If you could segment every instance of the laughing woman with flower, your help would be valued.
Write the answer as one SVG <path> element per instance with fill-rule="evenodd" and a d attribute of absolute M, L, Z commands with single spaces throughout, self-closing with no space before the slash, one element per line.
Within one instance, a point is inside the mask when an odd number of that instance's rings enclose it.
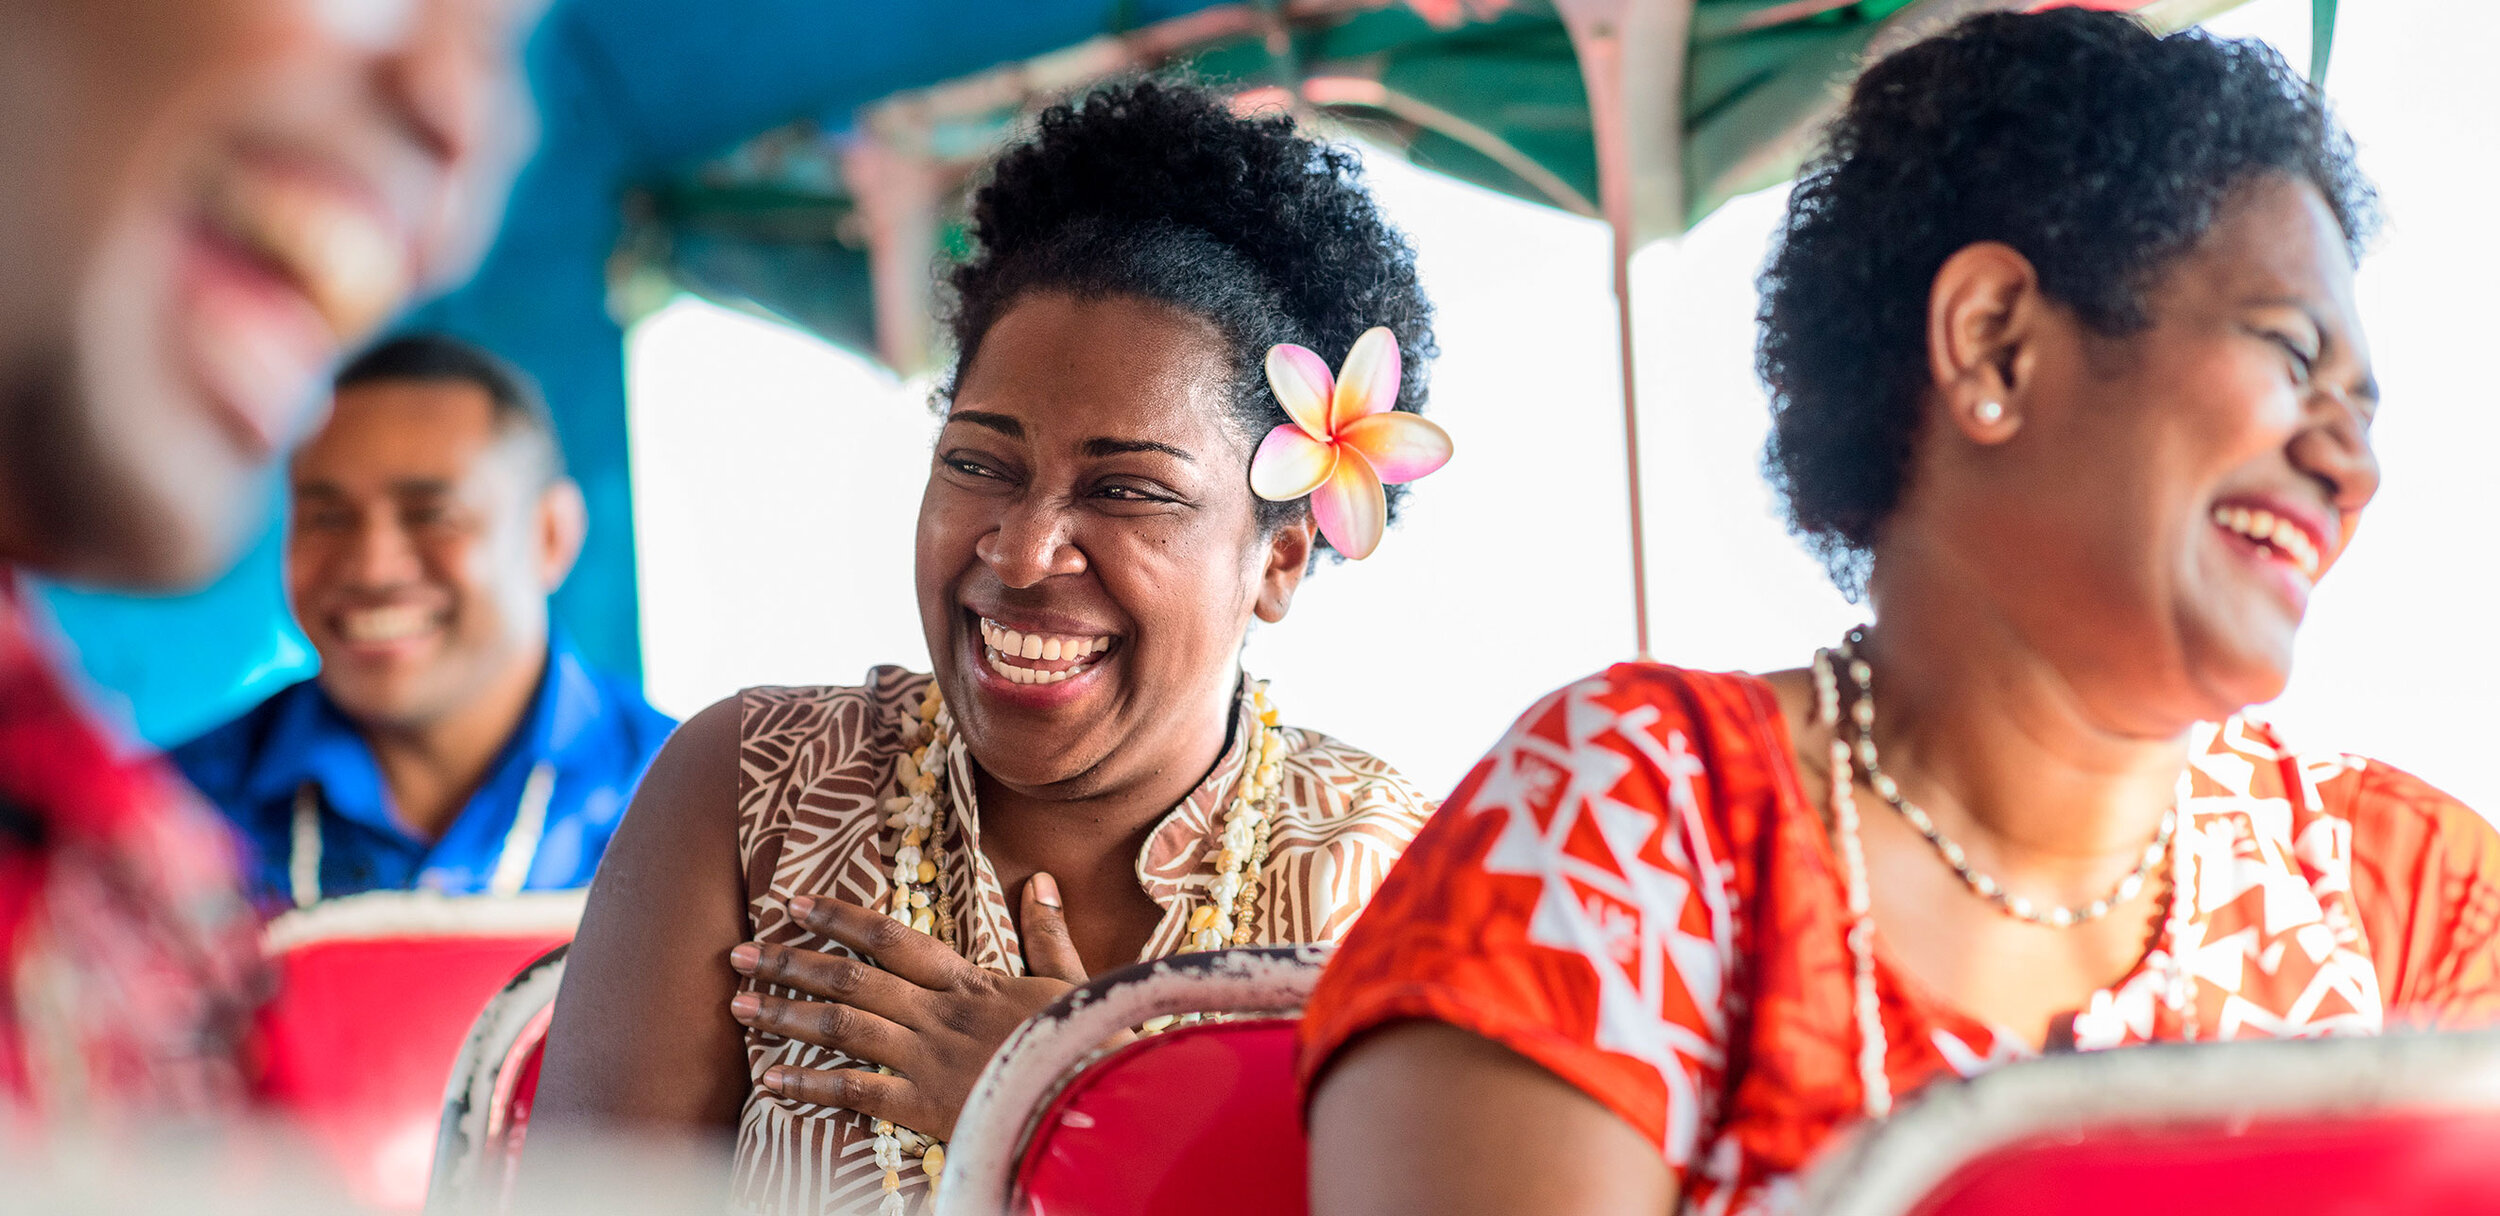
<path fill-rule="evenodd" d="M 1108 88 L 1043 114 L 1036 135 L 1005 153 L 974 200 L 975 257 L 953 273 L 951 327 L 958 351 L 917 527 L 917 593 L 935 675 L 879 667 L 862 686 L 752 689 L 690 720 L 657 760 L 600 872 L 557 1008 L 533 1135 L 585 1124 L 735 1131 L 740 1208 L 897 1214 L 943 1178 L 943 1143 L 976 1074 L 1014 1026 L 1092 973 L 1185 950 L 1337 939 L 1432 808 L 1413 786 L 1372 755 L 1287 724 L 1237 662 L 1249 621 L 1280 622 L 1320 548 L 1360 559 L 1380 542 L 1398 487 L 1449 459 L 1448 437 L 1417 415 L 1432 335 L 1409 251 L 1358 184 L 1352 154 L 1303 139 L 1284 117 L 1242 118 L 1197 88 L 1144 83 Z"/>

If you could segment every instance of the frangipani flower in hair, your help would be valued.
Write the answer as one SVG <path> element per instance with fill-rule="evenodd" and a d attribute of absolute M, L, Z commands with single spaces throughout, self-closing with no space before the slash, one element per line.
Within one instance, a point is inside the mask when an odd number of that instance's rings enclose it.
<path fill-rule="evenodd" d="M 1265 367 L 1270 386 L 1294 422 L 1274 428 L 1259 445 L 1250 468 L 1251 487 L 1261 498 L 1283 502 L 1310 495 L 1318 528 L 1331 546 L 1346 557 L 1359 560 L 1371 554 L 1382 538 L 1387 520 L 1385 485 L 1416 480 L 1442 467 L 1452 456 L 1453 444 L 1442 427 L 1416 414 L 1395 411 L 1402 375 L 1401 353 L 1390 329 L 1376 326 L 1358 337 L 1336 378 L 1317 354 L 1296 344 L 1278 344 L 1268 351 Z"/>

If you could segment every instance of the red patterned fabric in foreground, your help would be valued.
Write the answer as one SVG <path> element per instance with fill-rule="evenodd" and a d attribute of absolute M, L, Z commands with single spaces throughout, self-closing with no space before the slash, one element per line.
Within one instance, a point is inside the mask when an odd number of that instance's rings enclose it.
<path fill-rule="evenodd" d="M 260 975 L 255 921 L 240 894 L 233 837 L 159 761 L 118 755 L 78 708 L 29 637 L 15 595 L 0 580 L 0 1134 L 19 1120 L 155 1119 L 222 1109 L 240 1100 L 239 1047 Z"/>
<path fill-rule="evenodd" d="M 1437 1019 L 1500 1042 L 1587 1092 L 1660 1146 L 1693 1212 L 1781 1211 L 1793 1196 L 1796 1171 L 1862 1108 L 1841 877 L 1818 805 L 1798 788 L 1786 728 L 1769 686 L 1754 678 L 1627 663 L 1560 691 L 1530 709 L 1411 846 L 1331 964 L 1305 1017 L 1301 1071 L 1306 1085 L 1334 1052 L 1365 1031 L 1399 1019 Z M 2409 775 L 2353 756 L 2292 754 L 2262 725 L 2237 718 L 2195 733 L 2192 792 L 2180 830 L 2197 863 L 2199 902 L 2183 940 L 2202 1038 L 2373 1033 L 2391 1021 L 2458 1026 L 2500 1020 L 2500 835 L 2472 812 Z M 2027 1043 L 1924 996 L 1880 955 L 1877 979 L 1895 1093 L 2029 1054 Z M 2165 966 L 2150 958 L 2073 1018 L 2073 1041 L 2085 1050 L 2179 1038 L 2183 1020 L 2161 999 Z"/>

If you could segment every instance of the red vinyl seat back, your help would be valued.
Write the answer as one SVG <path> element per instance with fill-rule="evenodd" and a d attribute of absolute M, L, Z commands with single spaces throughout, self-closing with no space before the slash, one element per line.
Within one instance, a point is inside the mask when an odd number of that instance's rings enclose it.
<path fill-rule="evenodd" d="M 258 1017 L 256 1099 L 288 1120 L 325 1155 L 356 1201 L 377 1208 L 412 1211 L 424 1206 L 449 1072 L 482 1006 L 528 963 L 570 938 L 570 929 L 464 927 L 456 916 L 450 923 L 377 929 L 369 925 L 337 937 L 317 936 L 282 946 L 272 955 L 278 989 Z"/>
<path fill-rule="evenodd" d="M 2011 1212 L 2034 1216 L 2099 1216 L 2111 1212 L 2264 1213 L 2268 1216 L 2322 1216 L 2387 1212 L 2421 1216 L 2500 1214 L 2500 1031 L 2432 1033 L 2402 1030 L 2377 1035 L 2171 1044 L 2053 1055 L 2006 1064 L 1969 1080 L 1928 1084 L 1881 1122 L 1861 1124 L 1826 1148 L 1801 1183 L 1798 1216 L 1967 1216 Z"/>
<path fill-rule="evenodd" d="M 1979 1216 L 2018 1211 L 2030 1216 L 2104 1216 L 2112 1211 L 2262 1212 L 2272 1216 L 2326 1216 L 2330 1213 L 2395 1212 L 2424 1216 L 2500 1213 L 2500 1112 L 2469 1114 L 2386 1113 L 2353 1117 L 2322 1116 L 2162 1127 L 2115 1127 L 2082 1135 L 2033 1138 L 1986 1153 L 1959 1167 L 1912 1210 L 1918 1216 Z"/>
<path fill-rule="evenodd" d="M 1235 1216 L 1293 1216 L 1306 1210 L 1306 1143 L 1298 1117 L 1293 1076 L 1295 1022 L 1290 1019 L 1262 1019 L 1185 1027 L 1139 1040 L 1077 1075 L 1045 1110 L 1026 1145 L 1017 1173 L 1018 1210 L 1040 1216 Z"/>

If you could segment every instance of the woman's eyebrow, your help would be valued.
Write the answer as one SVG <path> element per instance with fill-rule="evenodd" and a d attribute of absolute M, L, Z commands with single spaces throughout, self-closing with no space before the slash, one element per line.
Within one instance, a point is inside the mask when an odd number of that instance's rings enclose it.
<path fill-rule="evenodd" d="M 1161 452 L 1192 463 L 1196 462 L 1193 454 L 1179 447 L 1154 441 L 1105 438 L 1094 438 L 1084 442 L 1082 449 L 1086 455 L 1097 457 L 1136 452 Z"/>
<path fill-rule="evenodd" d="M 962 422 L 986 428 L 1010 438 L 1024 439 L 1024 429 L 1019 419 L 1010 415 L 974 410 L 955 410 L 948 413 L 945 422 Z"/>

